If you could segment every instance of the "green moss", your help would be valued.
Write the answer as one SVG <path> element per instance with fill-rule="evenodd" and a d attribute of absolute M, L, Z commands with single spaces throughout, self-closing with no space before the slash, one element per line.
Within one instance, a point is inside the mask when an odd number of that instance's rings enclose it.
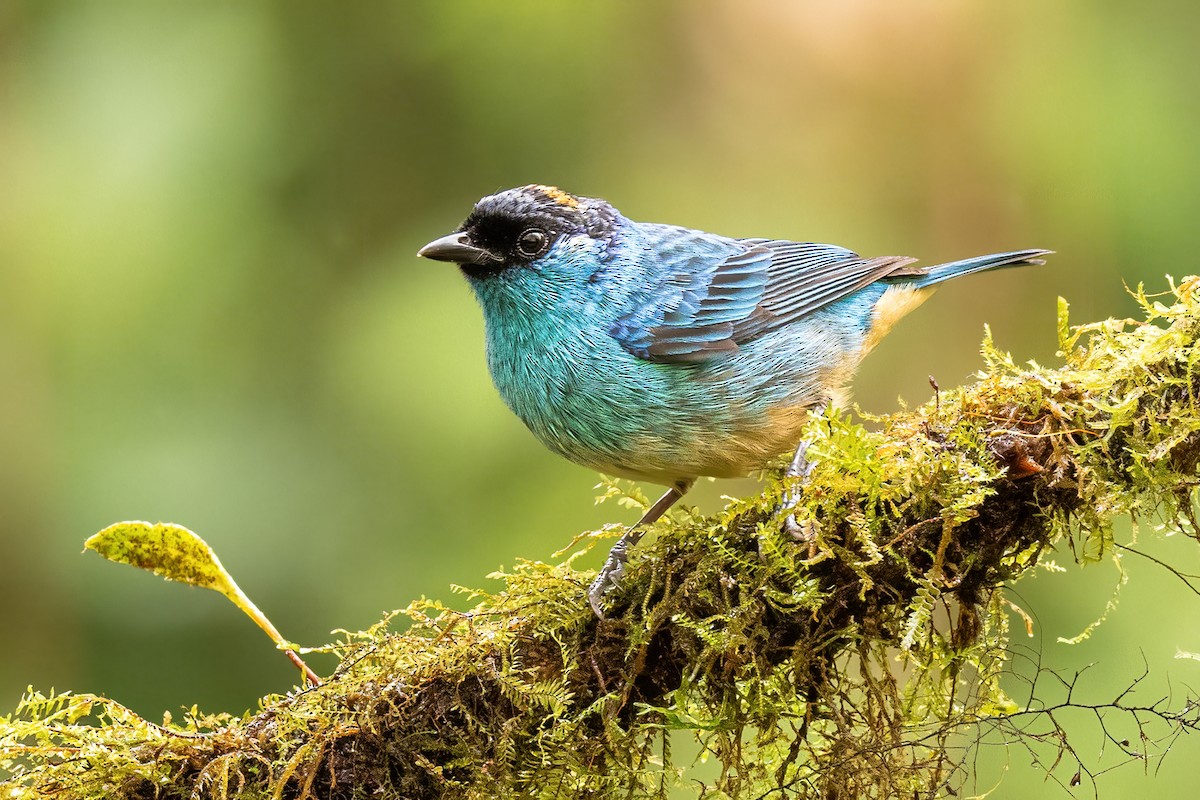
<path fill-rule="evenodd" d="M 963 777 L 962 727 L 1019 711 L 1001 691 L 1010 611 L 1001 587 L 1035 566 L 1048 549 L 1066 540 L 1079 561 L 1103 559 L 1113 548 L 1112 521 L 1119 516 L 1163 520 L 1195 536 L 1192 502 L 1200 451 L 1197 278 L 1173 286 L 1167 303 L 1137 292 L 1147 318 L 1069 327 L 1063 302 L 1058 331 L 1064 367 L 1020 366 L 985 340 L 986 369 L 974 385 L 944 393 L 922 408 L 879 419 L 873 432 L 834 412 L 810 423 L 815 470 L 794 513 L 804 538 L 785 535 L 778 505 L 788 488 L 775 472 L 758 496 L 735 500 L 711 518 L 681 508 L 656 527 L 657 536 L 637 549 L 607 621 L 593 618 L 583 594 L 591 575 L 574 567 L 578 552 L 559 564 L 519 562 L 496 592 L 473 592 L 474 608 L 465 614 L 422 600 L 399 613 L 409 626 L 397 633 L 392 618 L 330 646 L 342 664 L 322 687 L 264 699 L 260 710 L 243 718 L 198 716 L 154 726 L 106 699 L 32 693 L 0 725 L 0 765 L 12 774 L 4 786 L 11 797 L 107 798 L 270 797 L 659 797 L 690 776 L 670 748 L 684 731 L 720 771 L 701 792 L 706 797 L 752 797 L 774 789 L 809 797 L 912 797 L 945 793 Z M 607 494 L 644 503 L 636 490 L 611 482 Z M 581 537 L 581 553 L 614 533 Z"/>

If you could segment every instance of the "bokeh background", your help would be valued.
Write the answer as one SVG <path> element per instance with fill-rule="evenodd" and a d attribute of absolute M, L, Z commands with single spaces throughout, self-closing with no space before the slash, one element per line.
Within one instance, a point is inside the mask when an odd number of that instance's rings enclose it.
<path fill-rule="evenodd" d="M 1049 267 L 988 274 L 948 285 L 872 354 L 856 385 L 856 398 L 873 413 L 929 397 L 928 374 L 947 387 L 970 379 L 985 321 L 1017 357 L 1055 363 L 1054 307 L 1063 294 L 1078 321 L 1136 313 L 1122 283 L 1165 289 L 1164 274 L 1191 273 L 1199 210 L 1200 6 L 1084 0 L 909 0 L 550 3 L 462 0 L 438 3 L 3 3 L 0 16 L 0 713 L 13 708 L 25 686 L 102 692 L 151 717 L 185 706 L 239 712 L 297 677 L 259 632 L 221 598 L 78 554 L 84 537 L 119 519 L 173 520 L 199 531 L 289 639 L 319 645 L 337 628 L 360 629 L 422 594 L 451 599 L 449 585 L 487 586 L 486 574 L 521 557 L 546 559 L 579 531 L 635 516 L 613 505 L 593 506 L 595 475 L 545 452 L 500 403 L 486 375 L 480 313 L 453 267 L 415 259 L 419 245 L 454 228 L 481 194 L 535 181 L 609 199 L 629 216 L 734 234 L 832 241 L 871 254 L 898 253 L 943 260 L 1024 246 L 1057 249 Z M 1145 701 L 1198 682 L 1200 662 L 1175 660 L 1176 649 L 1200 651 L 1197 598 L 1158 566 L 1125 558 L 1130 578 L 1116 613 L 1082 646 L 1058 645 L 1101 614 L 1119 578 L 1111 564 L 1080 569 L 1062 552 L 1067 573 L 1022 581 L 1017 598 L 1037 618 L 1036 637 L 1018 645 L 1066 674 L 1089 663 L 1085 699 L 1101 703 L 1149 664 Z M 1192 791 L 1196 741 L 1181 741 L 1159 771 L 1133 763 L 1103 777 L 1103 797 Z M 985 749 L 979 789 L 1005 778 L 997 797 L 1061 795 L 1023 752 Z M 1144 547 L 1194 572 L 1195 543 L 1146 536 Z M 692 501 L 707 509 L 753 483 L 702 484 Z M 1080 752 L 1100 759 L 1101 744 L 1080 716 Z M 1119 765 L 1110 744 L 1100 766 Z"/>

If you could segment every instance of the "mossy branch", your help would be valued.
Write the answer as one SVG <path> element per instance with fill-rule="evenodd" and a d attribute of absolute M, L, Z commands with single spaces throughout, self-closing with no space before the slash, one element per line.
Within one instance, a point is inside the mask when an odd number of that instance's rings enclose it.
<path fill-rule="evenodd" d="M 1064 367 L 1020 366 L 985 340 L 986 370 L 975 385 L 940 394 L 920 409 L 883 418 L 876 433 L 834 413 L 812 422 L 814 470 L 793 513 L 804 534 L 799 540 L 782 532 L 783 480 L 769 480 L 760 496 L 734 501 L 713 518 L 678 509 L 635 553 L 607 621 L 595 620 L 584 596 L 591 575 L 574 567 L 578 552 L 559 564 L 520 562 L 495 593 L 475 592 L 469 613 L 421 600 L 400 613 L 408 629 L 393 633 L 392 618 L 330 646 L 342 663 L 323 686 L 265 699 L 258 713 L 240 719 L 221 715 L 155 725 L 98 696 L 29 694 L 15 714 L 0 721 L 0 760 L 10 797 L 114 798 L 269 797 L 661 797 L 686 776 L 691 760 L 672 753 L 688 733 L 714 765 L 701 796 L 931 797 L 951 790 L 963 777 L 964 732 L 1039 713 L 1053 716 L 1062 706 L 1020 708 L 1001 691 L 1010 615 L 1022 612 L 1003 597 L 1003 585 L 1034 567 L 1053 546 L 1066 541 L 1078 560 L 1099 560 L 1114 549 L 1112 520 L 1153 518 L 1197 536 L 1192 504 L 1200 458 L 1199 280 L 1190 278 L 1173 287 L 1169 305 L 1137 293 L 1146 318 L 1069 327 L 1062 302 L 1058 335 Z M 1156 718 L 1175 732 L 1198 727 L 1197 706 L 1127 708 L 1119 696 L 1110 707 Z M 1059 758 L 1076 759 L 1065 735 L 1055 740 Z M 613 482 L 609 492 L 642 501 L 634 491 Z M 604 538 L 589 534 L 581 551 Z"/>

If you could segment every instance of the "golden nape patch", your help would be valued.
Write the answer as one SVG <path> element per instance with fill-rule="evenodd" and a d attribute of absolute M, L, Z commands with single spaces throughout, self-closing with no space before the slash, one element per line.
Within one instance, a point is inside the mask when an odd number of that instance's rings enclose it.
<path fill-rule="evenodd" d="M 910 285 L 896 284 L 886 290 L 874 307 L 871 327 L 865 339 L 861 354 L 865 355 L 870 352 L 895 324 L 900 319 L 915 309 L 933 293 L 935 287 L 917 288 Z"/>
<path fill-rule="evenodd" d="M 574 196 L 554 186 L 540 185 L 534 185 L 529 188 L 539 191 L 547 197 L 558 204 L 573 208 L 577 207 L 579 203 L 578 199 Z"/>

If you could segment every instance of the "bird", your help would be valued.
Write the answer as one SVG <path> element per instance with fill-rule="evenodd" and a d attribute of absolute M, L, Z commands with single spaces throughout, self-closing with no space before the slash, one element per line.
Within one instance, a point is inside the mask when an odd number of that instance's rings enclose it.
<path fill-rule="evenodd" d="M 418 256 L 457 265 L 475 293 L 484 315 L 488 369 L 502 400 L 549 450 L 596 471 L 670 487 L 614 545 L 587 594 L 592 610 L 602 619 L 605 597 L 619 585 L 632 546 L 701 477 L 741 477 L 796 448 L 786 474 L 804 479 L 810 467 L 800 433 L 809 415 L 847 402 L 850 381 L 859 363 L 899 319 L 921 304 L 940 282 L 981 271 L 1042 263 L 1049 250 L 1029 249 L 985 255 L 922 268 L 903 256 L 864 257 L 841 246 L 781 239 L 728 237 L 675 225 L 632 221 L 603 199 L 573 195 L 554 186 L 534 184 L 483 196 L 456 230 L 421 247 Z"/>

